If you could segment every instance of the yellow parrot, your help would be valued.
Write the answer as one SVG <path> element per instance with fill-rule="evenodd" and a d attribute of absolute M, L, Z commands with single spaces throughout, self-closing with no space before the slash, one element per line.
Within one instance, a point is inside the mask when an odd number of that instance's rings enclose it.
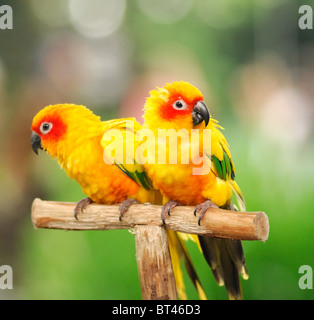
<path fill-rule="evenodd" d="M 127 164 L 125 156 L 119 165 L 111 164 L 106 159 L 111 153 L 106 152 L 112 141 L 106 138 L 109 131 L 113 129 L 121 133 L 124 138 L 136 132 L 141 129 L 141 125 L 131 118 L 103 121 L 85 106 L 70 104 L 59 104 L 46 107 L 37 113 L 33 119 L 32 126 L 31 144 L 34 151 L 37 155 L 39 149 L 45 150 L 52 158 L 56 158 L 62 168 L 66 171 L 67 175 L 78 182 L 87 197 L 77 203 L 74 213 L 75 217 L 87 207 L 92 202 L 103 204 L 115 204 L 120 203 L 121 218 L 131 204 L 135 201 L 142 203 L 150 202 L 156 204 L 162 204 L 160 192 L 152 187 L 152 183 L 141 165 Z M 174 232 L 168 232 L 169 238 L 169 245 L 177 287 L 177 293 L 181 299 L 186 299 L 185 288 L 180 263 L 183 257 L 188 274 L 196 288 L 201 299 L 206 299 L 205 295 L 185 245 L 180 235 Z M 129 157 L 134 158 L 133 153 Z M 131 165 L 132 171 L 128 170 Z M 127 140 L 123 140 L 124 145 Z"/>
<path fill-rule="evenodd" d="M 234 193 L 241 211 L 245 211 L 245 205 L 242 193 L 235 181 L 235 170 L 231 157 L 227 141 L 219 129 L 222 129 L 212 117 L 200 91 L 189 83 L 182 81 L 177 81 L 152 91 L 146 101 L 144 109 L 144 128 L 153 132 L 159 143 L 155 147 L 147 148 L 147 160 L 144 165 L 148 175 L 151 179 L 155 188 L 159 189 L 166 200 L 162 210 L 162 218 L 165 222 L 166 215 L 171 213 L 171 209 L 178 205 L 189 205 L 196 206 L 194 214 L 199 213 L 199 223 L 209 207 L 215 206 L 227 209 L 234 209 L 232 201 L 232 194 Z M 211 268 L 216 281 L 221 286 L 225 284 L 229 299 L 243 299 L 239 277 L 240 273 L 244 279 L 248 279 L 248 274 L 241 242 L 237 240 L 221 239 L 199 236 L 199 241 L 205 258 Z M 183 130 L 189 136 L 184 141 L 184 135 L 180 136 L 176 145 L 171 144 L 166 138 L 160 138 L 161 130 L 171 130 L 176 133 Z M 172 156 L 172 162 L 160 163 L 161 151 L 165 151 L 168 157 Z M 188 154 L 188 162 L 181 161 Z M 204 146 L 210 141 L 210 147 Z M 176 161 L 173 161 L 173 151 L 175 151 L 174 157 Z M 195 164 L 196 160 L 203 161 Z"/>

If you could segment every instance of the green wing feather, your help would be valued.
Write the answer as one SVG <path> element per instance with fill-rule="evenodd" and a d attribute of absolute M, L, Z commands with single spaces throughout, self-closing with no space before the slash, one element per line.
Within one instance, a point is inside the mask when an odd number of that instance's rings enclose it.
<path fill-rule="evenodd" d="M 139 142 L 135 141 L 135 136 L 138 131 L 142 128 L 140 124 L 133 118 L 123 118 L 125 119 L 113 120 L 104 122 L 105 127 L 105 131 L 112 129 L 118 129 L 121 133 L 123 137 L 123 141 L 121 141 L 123 146 L 122 154 L 118 153 L 114 159 L 114 164 L 125 174 L 136 182 L 141 186 L 147 190 L 153 190 L 153 184 L 151 180 L 148 176 L 144 168 L 144 166 L 136 162 L 133 151 L 131 154 L 126 152 L 124 153 L 127 143 L 132 142 L 127 139 L 133 139 L 132 143 L 134 144 L 134 150 L 136 150 L 136 144 L 139 144 Z"/>
<path fill-rule="evenodd" d="M 151 180 L 148 176 L 146 172 L 139 169 L 139 164 L 134 161 L 134 165 L 127 164 L 129 165 L 115 163 L 115 164 L 121 171 L 140 185 L 147 190 L 151 190 L 153 189 L 153 185 Z"/>
<path fill-rule="evenodd" d="M 211 159 L 211 169 L 215 174 L 215 175 L 221 179 L 229 182 L 233 190 L 237 200 L 240 211 L 246 211 L 244 197 L 241 190 L 235 181 L 235 170 L 234 165 L 231 158 L 227 143 L 224 137 L 221 134 L 221 139 L 218 143 L 219 150 L 222 151 L 222 156 L 218 157 L 218 156 L 214 154 L 210 155 L 206 153 L 206 156 Z"/>
<path fill-rule="evenodd" d="M 233 180 L 235 179 L 235 172 L 234 168 L 233 163 L 227 152 L 223 146 L 221 146 L 223 154 L 223 158 L 220 160 L 214 155 L 210 156 L 212 167 L 212 169 L 219 178 L 226 181 Z"/>
<path fill-rule="evenodd" d="M 224 148 L 223 151 L 223 159 L 219 160 L 215 155 L 211 155 L 211 159 L 213 167 L 213 170 L 219 178 L 224 180 L 226 181 L 231 179 L 234 180 L 235 178 L 235 174 L 233 164 L 231 159 L 228 155 Z"/>

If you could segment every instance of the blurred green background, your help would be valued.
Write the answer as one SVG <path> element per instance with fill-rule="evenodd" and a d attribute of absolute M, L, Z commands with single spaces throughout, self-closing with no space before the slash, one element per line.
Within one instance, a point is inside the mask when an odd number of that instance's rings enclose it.
<path fill-rule="evenodd" d="M 105 119 L 134 115 L 141 122 L 142 107 L 149 90 L 174 80 L 188 80 L 202 91 L 214 117 L 226 128 L 225 132 L 237 170 L 237 180 L 246 197 L 248 211 L 266 211 L 270 220 L 270 236 L 267 242 L 243 242 L 250 279 L 242 282 L 245 299 L 314 299 L 314 290 L 301 290 L 298 285 L 300 265 L 309 265 L 314 269 L 314 213 L 312 201 L 314 196 L 314 149 L 313 134 L 314 112 L 314 30 L 301 30 L 298 26 L 300 4 L 310 4 L 314 9 L 314 1 L 277 0 L 166 0 L 114 0 L 32 0 L 19 1 L 7 0 L 0 3 L 11 5 L 13 10 L 13 30 L 0 30 L 0 249 L 0 265 L 11 265 L 14 273 L 14 290 L 0 290 L 0 299 L 141 299 L 135 256 L 134 236 L 126 230 L 111 231 L 71 232 L 33 229 L 30 213 L 33 199 L 37 197 L 48 200 L 77 201 L 84 197 L 79 186 L 65 175 L 56 162 L 43 152 L 37 157 L 30 148 L 30 127 L 33 116 L 45 105 L 65 102 L 84 104 Z M 226 290 L 217 286 L 203 258 L 193 244 L 188 243 L 209 299 L 227 299 Z M 187 279 L 187 291 L 189 299 L 198 299 L 194 289 Z"/>

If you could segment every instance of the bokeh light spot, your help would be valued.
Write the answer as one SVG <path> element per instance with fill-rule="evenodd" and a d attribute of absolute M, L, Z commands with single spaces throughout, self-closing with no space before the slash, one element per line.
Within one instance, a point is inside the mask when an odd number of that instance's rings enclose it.
<path fill-rule="evenodd" d="M 247 1 L 241 0 L 220 0 L 218 6 L 216 2 L 205 0 L 199 0 L 196 7 L 196 11 L 199 18 L 205 23 L 209 26 L 216 29 L 230 29 L 242 24 L 246 20 L 249 15 L 249 7 Z"/>
<path fill-rule="evenodd" d="M 143 12 L 146 15 L 152 20 L 157 23 L 170 24 L 175 23 L 179 21 L 185 17 L 189 12 L 192 7 L 194 0 L 161 0 L 157 1 L 153 0 L 138 0 L 139 7 Z"/>
<path fill-rule="evenodd" d="M 112 34 L 119 28 L 123 20 L 125 14 L 126 4 L 126 0 L 117 0 L 113 1 L 107 0 L 93 0 L 89 1 L 81 0 L 69 0 L 69 12 L 71 21 L 76 30 L 83 35 L 92 38 L 101 38 Z"/>

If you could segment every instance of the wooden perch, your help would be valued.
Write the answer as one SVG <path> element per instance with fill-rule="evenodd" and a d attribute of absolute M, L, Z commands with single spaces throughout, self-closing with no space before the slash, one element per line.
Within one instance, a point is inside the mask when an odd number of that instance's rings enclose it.
<path fill-rule="evenodd" d="M 121 221 L 119 219 L 119 205 L 101 205 L 93 204 L 88 206 L 84 213 L 78 216 L 78 220 L 75 219 L 74 214 L 75 203 L 43 201 L 39 199 L 35 199 L 32 206 L 32 220 L 35 228 L 44 228 L 70 230 L 102 230 L 134 228 L 135 233 L 136 255 L 139 277 L 143 299 L 150 300 L 177 300 L 176 286 L 169 249 L 166 229 L 161 220 L 161 206 L 146 204 L 132 205 Z M 209 209 L 198 227 L 198 219 L 193 215 L 194 207 L 179 206 L 173 209 L 171 216 L 166 218 L 166 227 L 171 230 L 185 233 L 244 240 L 259 240 L 264 241 L 268 238 L 269 228 L 268 218 L 264 212 L 237 212 L 213 208 Z"/>
<path fill-rule="evenodd" d="M 120 222 L 119 215 L 118 205 L 105 205 L 93 204 L 88 206 L 84 213 L 78 216 L 79 221 L 74 218 L 74 211 L 75 203 L 43 201 L 39 199 L 35 199 L 32 206 L 32 220 L 35 228 L 43 228 L 73 230 L 99 230 L 122 229 L 129 229 L 139 225 L 162 226 L 161 215 L 161 206 L 146 204 L 140 204 L 132 205 Z M 168 229 L 185 233 L 210 236 L 215 237 L 245 240 L 257 240 L 266 241 L 269 233 L 269 222 L 266 214 L 262 212 L 238 212 L 214 208 L 210 208 L 201 222 L 201 226 L 197 225 L 197 217 L 193 215 L 194 207 L 184 206 L 180 206 L 173 209 L 171 216 L 166 218 L 166 225 Z"/>

